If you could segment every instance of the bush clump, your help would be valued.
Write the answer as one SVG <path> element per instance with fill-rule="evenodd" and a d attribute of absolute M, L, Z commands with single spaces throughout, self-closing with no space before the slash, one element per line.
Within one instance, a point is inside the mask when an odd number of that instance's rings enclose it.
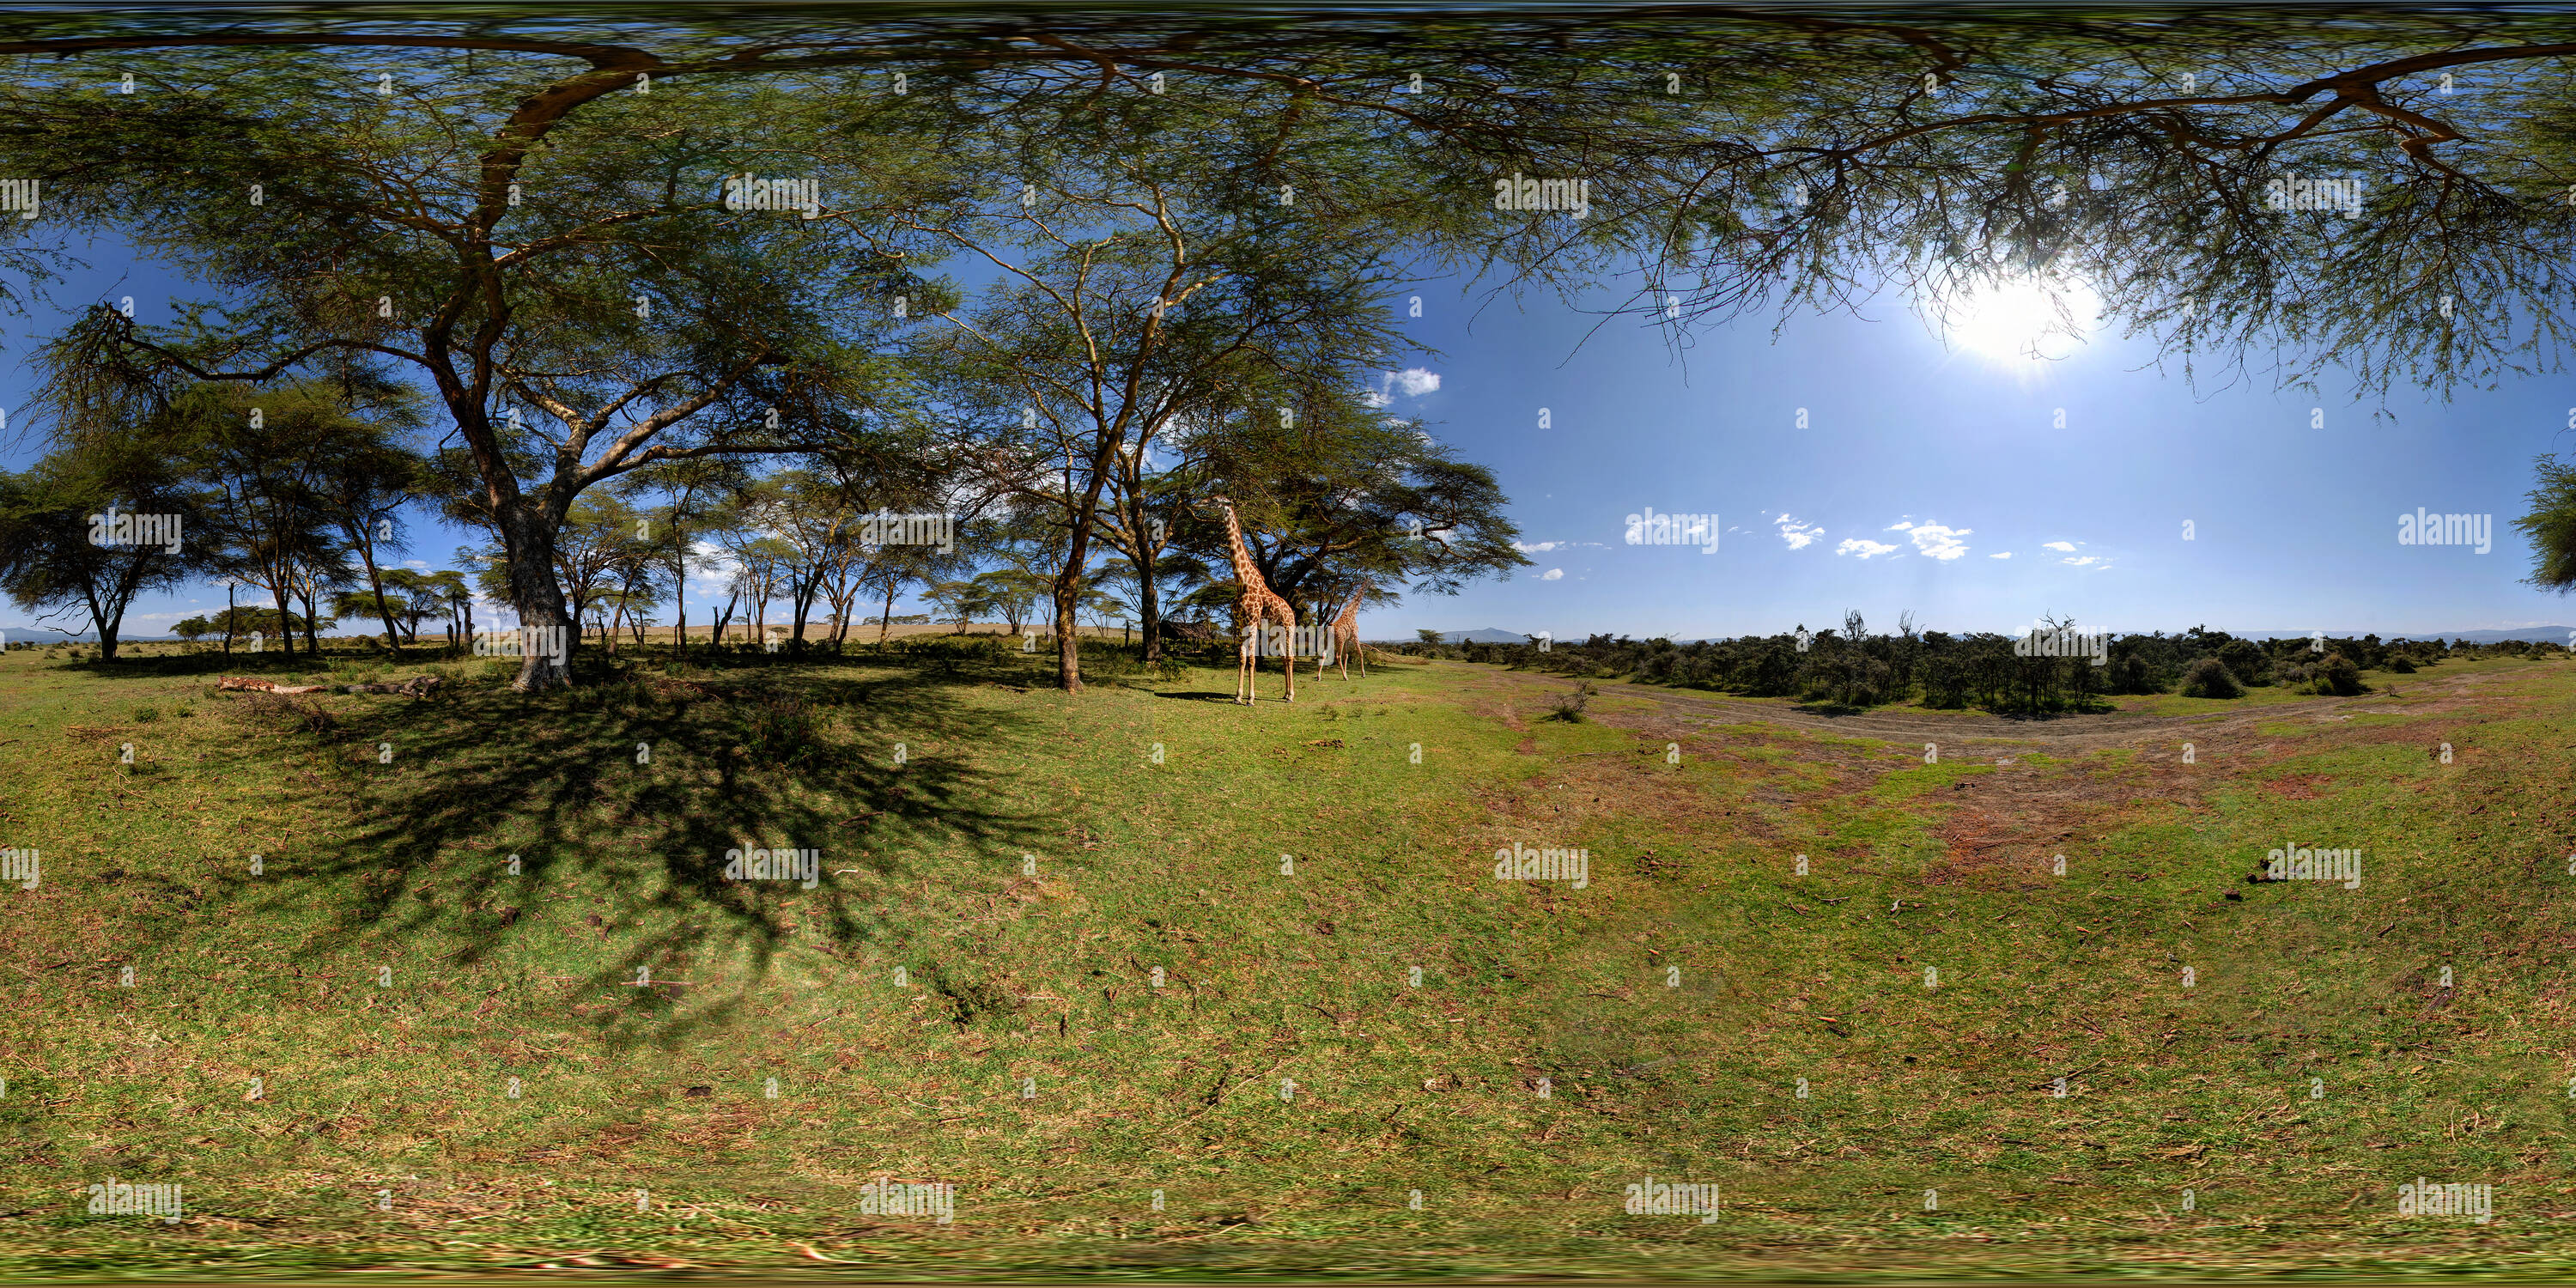
<path fill-rule="evenodd" d="M 2241 685 L 2262 686 L 2277 678 L 2271 674 L 2270 658 L 2262 648 L 2250 640 L 2232 639 L 2221 646 L 2216 655 L 2217 659 Z"/>
<path fill-rule="evenodd" d="M 1591 696 L 1596 692 L 1595 687 L 1590 681 L 1586 680 L 1579 683 L 1576 689 L 1557 698 L 1554 711 L 1547 718 L 1568 723 L 1580 723 L 1586 720 L 1585 709 Z"/>
<path fill-rule="evenodd" d="M 2355 663 L 2338 653 L 2330 653 L 2316 669 L 2315 684 L 2318 692 L 2341 696 L 2353 696 L 2366 691 Z"/>
<path fill-rule="evenodd" d="M 2204 657 L 2192 663 L 2185 673 L 2180 690 L 2184 696 L 2210 698 L 2231 699 L 2241 697 L 2244 692 L 2242 682 L 2217 658 Z"/>

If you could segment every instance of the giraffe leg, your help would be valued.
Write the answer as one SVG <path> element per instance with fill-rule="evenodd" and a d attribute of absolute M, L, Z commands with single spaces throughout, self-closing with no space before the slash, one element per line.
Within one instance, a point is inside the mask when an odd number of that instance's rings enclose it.
<path fill-rule="evenodd" d="M 1283 701 L 1293 704 L 1295 671 L 1294 646 L 1296 627 L 1293 612 L 1282 605 L 1281 614 L 1286 627 L 1287 640 L 1286 657 L 1287 664 L 1285 669 L 1286 683 Z"/>

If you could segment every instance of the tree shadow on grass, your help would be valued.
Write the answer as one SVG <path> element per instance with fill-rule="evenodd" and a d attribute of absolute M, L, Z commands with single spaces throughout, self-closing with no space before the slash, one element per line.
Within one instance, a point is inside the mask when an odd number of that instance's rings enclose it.
<path fill-rule="evenodd" d="M 1033 734 L 1011 715 L 957 702 L 962 683 L 884 667 L 821 663 L 681 681 L 586 665 L 585 688 L 535 696 L 474 684 L 427 700 L 375 695 L 245 696 L 226 703 L 250 756 L 261 743 L 323 762 L 320 793 L 337 799 L 349 820 L 332 849 L 296 856 L 290 879 L 245 912 L 330 910 L 325 926 L 293 951 L 310 960 L 389 938 L 435 948 L 439 962 L 472 967 L 543 920 L 529 915 L 542 899 L 605 899 L 600 965 L 567 984 L 565 999 L 614 1045 L 667 1044 L 736 1015 L 796 935 L 795 920 L 820 924 L 806 943 L 844 962 L 905 931 L 902 914 L 882 908 L 927 873 L 908 854 L 954 847 L 1011 856 L 1062 826 L 1044 811 L 1013 808 L 1014 774 L 915 749 L 926 739 L 1005 754 Z M 751 979 L 730 997 L 692 997 L 684 1010 L 668 978 L 707 948 L 746 953 Z M 727 879 L 726 851 L 819 850 L 817 881 Z M 666 983 L 634 986 L 643 967 Z M 575 1001 L 612 997 L 604 1011 Z"/>

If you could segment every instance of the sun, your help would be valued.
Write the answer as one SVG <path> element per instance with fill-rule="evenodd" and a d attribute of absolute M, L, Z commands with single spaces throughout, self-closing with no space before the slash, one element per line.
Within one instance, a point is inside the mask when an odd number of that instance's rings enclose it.
<path fill-rule="evenodd" d="M 2064 358 L 2082 343 L 2088 329 L 2095 324 L 2102 304 L 2097 293 L 2081 282 L 2058 278 L 2018 277 L 1983 286 L 1950 308 L 1945 333 L 1951 343 L 1998 364 L 2016 364 Z"/>

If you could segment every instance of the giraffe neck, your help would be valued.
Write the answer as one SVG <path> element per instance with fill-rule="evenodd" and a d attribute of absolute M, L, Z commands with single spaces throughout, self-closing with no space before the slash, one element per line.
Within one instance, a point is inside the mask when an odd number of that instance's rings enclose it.
<path fill-rule="evenodd" d="M 1224 511 L 1229 542 L 1229 555 L 1239 580 L 1248 591 L 1257 587 L 1266 588 L 1258 577 L 1258 572 L 1244 543 L 1235 513 L 1231 506 L 1225 506 Z"/>

